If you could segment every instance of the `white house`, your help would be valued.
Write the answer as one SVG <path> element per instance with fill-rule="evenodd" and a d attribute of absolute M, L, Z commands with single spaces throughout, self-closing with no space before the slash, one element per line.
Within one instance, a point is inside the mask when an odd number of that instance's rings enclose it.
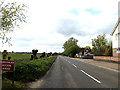
<path fill-rule="evenodd" d="M 111 34 L 112 36 L 112 41 L 113 55 L 115 57 L 120 57 L 120 18 L 119 18 Z"/>

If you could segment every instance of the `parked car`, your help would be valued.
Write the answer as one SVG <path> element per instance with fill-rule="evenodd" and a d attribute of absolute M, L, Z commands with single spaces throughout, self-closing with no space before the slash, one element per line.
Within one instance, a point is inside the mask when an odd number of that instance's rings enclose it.
<path fill-rule="evenodd" d="M 93 55 L 84 55 L 83 54 L 82 59 L 93 59 Z"/>

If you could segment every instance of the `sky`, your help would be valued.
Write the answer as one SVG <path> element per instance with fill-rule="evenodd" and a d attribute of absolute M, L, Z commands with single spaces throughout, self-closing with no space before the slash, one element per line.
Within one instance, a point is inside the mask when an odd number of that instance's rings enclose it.
<path fill-rule="evenodd" d="M 119 0 L 13 0 L 21 4 L 23 3 L 27 5 L 29 7 L 25 10 L 27 11 L 26 15 L 27 15 L 26 23 L 22 23 L 20 27 L 21 28 L 14 28 L 14 32 L 8 34 L 8 36 L 12 38 L 11 40 L 12 46 L 9 47 L 8 44 L 4 44 L 4 46 L 0 45 L 1 51 L 6 50 L 9 52 L 13 51 L 16 52 L 31 52 L 33 48 L 34 49 L 38 49 L 38 52 L 63 52 L 64 50 L 62 47 L 65 42 L 66 41 L 71 37 L 73 37 L 78 40 L 78 46 L 83 47 L 88 46 L 92 47 L 92 39 L 96 38 L 98 34 L 103 35 L 101 34 L 106 33 L 106 37 L 108 41 L 112 40 L 111 33 L 117 21 L 118 17 L 118 4 Z"/>

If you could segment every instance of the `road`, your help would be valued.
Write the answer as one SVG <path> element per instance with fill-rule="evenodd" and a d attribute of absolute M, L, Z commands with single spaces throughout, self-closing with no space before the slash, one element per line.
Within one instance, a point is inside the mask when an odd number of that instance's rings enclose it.
<path fill-rule="evenodd" d="M 117 72 L 102 68 L 86 63 L 82 62 L 78 60 L 74 60 L 68 57 L 58 56 L 56 60 L 49 71 L 48 72 L 43 78 L 41 83 L 39 87 L 40 88 L 118 88 L 118 72 Z"/>

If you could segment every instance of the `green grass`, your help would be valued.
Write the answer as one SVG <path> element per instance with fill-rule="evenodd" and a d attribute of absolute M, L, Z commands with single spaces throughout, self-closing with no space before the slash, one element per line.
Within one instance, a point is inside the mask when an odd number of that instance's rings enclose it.
<path fill-rule="evenodd" d="M 7 59 L 10 55 L 11 59 L 12 60 L 19 60 L 26 59 L 30 59 L 31 54 L 8 54 L 7 57 Z"/>
<path fill-rule="evenodd" d="M 7 56 L 7 60 L 10 55 L 11 59 L 12 60 L 21 60 L 30 59 L 30 58 L 32 54 L 19 54 L 9 53 Z M 37 54 L 38 59 L 41 55 L 39 54 Z"/>
<path fill-rule="evenodd" d="M 10 80 L 6 78 L 4 78 L 4 80 L 2 82 L 2 88 L 12 88 L 12 80 Z M 25 86 L 25 84 L 21 82 L 16 82 L 15 80 L 14 84 L 14 88 L 24 88 Z"/>

